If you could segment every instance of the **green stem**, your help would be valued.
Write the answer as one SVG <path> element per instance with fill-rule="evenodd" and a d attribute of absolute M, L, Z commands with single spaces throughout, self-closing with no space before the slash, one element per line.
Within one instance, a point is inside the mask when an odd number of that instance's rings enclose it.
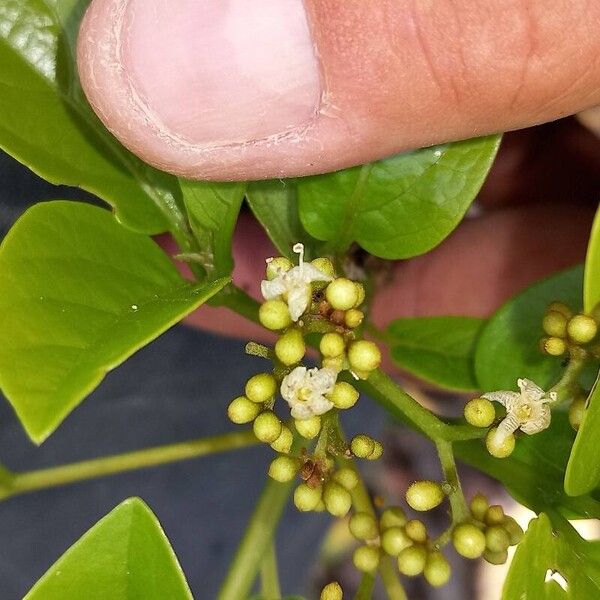
<path fill-rule="evenodd" d="M 572 356 L 560 379 L 548 392 L 557 392 L 557 398 L 556 405 L 572 398 L 582 389 L 579 383 L 579 377 L 587 362 L 587 356 L 583 354 Z"/>
<path fill-rule="evenodd" d="M 360 584 L 355 596 L 354 595 L 354 600 L 371 600 L 372 596 L 372 593 L 375 581 L 375 576 L 371 573 L 366 573 L 362 576 Z"/>
<path fill-rule="evenodd" d="M 275 531 L 291 491 L 294 482 L 282 484 L 269 479 L 256 506 L 226 577 L 217 598 L 219 600 L 241 600 L 248 597 L 259 570 L 263 558 L 274 536 Z"/>
<path fill-rule="evenodd" d="M 263 600 L 279 600 L 281 597 L 281 592 L 279 580 L 275 543 L 271 542 L 263 558 L 261 569 L 261 593 Z"/>
<path fill-rule="evenodd" d="M 100 477 L 199 457 L 254 445 L 258 443 L 252 431 L 242 431 L 155 447 L 136 451 L 27 472 L 13 474 L 4 486 L 2 497 L 7 498 L 15 495 Z"/>
<path fill-rule="evenodd" d="M 379 566 L 379 572 L 383 582 L 389 600 L 407 600 L 407 596 L 403 587 L 396 573 L 396 571 L 389 556 L 384 555 L 381 558 Z"/>
<path fill-rule="evenodd" d="M 470 513 L 464 496 L 458 474 L 452 446 L 451 443 L 444 441 L 437 441 L 436 446 L 448 490 L 447 494 L 450 502 L 452 514 L 452 519 L 454 524 L 460 523 L 468 519 Z"/>

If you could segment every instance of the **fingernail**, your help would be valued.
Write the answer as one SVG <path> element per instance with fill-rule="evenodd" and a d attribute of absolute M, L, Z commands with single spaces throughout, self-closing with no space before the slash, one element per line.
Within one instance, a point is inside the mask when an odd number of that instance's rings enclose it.
<path fill-rule="evenodd" d="M 319 71 L 303 0 L 179 0 L 175 3 L 169 0 L 129 0 L 125 9 L 121 41 L 121 58 L 137 100 L 144 104 L 147 114 L 161 129 L 192 144 L 215 145 L 250 142 L 297 130 L 309 124 L 318 111 L 321 95 Z"/>

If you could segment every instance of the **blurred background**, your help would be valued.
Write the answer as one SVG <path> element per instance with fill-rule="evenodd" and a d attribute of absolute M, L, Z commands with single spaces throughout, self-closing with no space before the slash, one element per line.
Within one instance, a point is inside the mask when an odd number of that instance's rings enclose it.
<path fill-rule="evenodd" d="M 111 477 L 17 497 L 0 503 L 0 585 L 3 599 L 21 598 L 44 572 L 82 534 L 126 497 L 139 496 L 149 504 L 163 525 L 197 599 L 214 598 L 265 480 L 270 453 L 260 447 Z M 244 355 L 244 340 L 227 339 L 179 325 L 108 375 L 101 385 L 39 449 L 29 442 L 6 400 L 0 403 L 0 461 L 12 470 L 29 470 L 234 430 L 226 415 L 227 403 L 240 392 L 247 378 L 262 368 L 261 361 Z M 600 197 L 600 140 L 593 132 L 599 118 L 591 113 L 583 117 L 586 127 L 574 118 L 506 135 L 496 163 L 472 213 L 528 203 L 598 204 Z M 302 515 L 289 507 L 279 528 L 278 547 L 282 584 L 286 594 L 299 593 L 313 599 L 321 585 L 337 576 L 349 592 L 359 580 L 350 563 L 351 543 L 343 529 L 325 515 Z M 396 427 L 376 404 L 364 398 L 345 417 L 347 433 L 366 432 L 384 439 L 386 459 L 363 469 L 368 485 L 391 504 L 401 502 L 403 492 L 414 478 L 439 477 L 439 465 L 430 445 L 419 437 Z M 28 206 L 43 199 L 62 198 L 96 201 L 80 190 L 50 186 L 8 156 L 0 153 L 0 238 Z M 499 598 L 503 567 L 494 567 L 484 576 L 464 561 L 453 561 L 455 574 L 448 586 L 436 592 L 418 580 L 407 582 L 411 600 L 428 599 L 462 600 L 480 598 L 487 600 Z M 493 482 L 464 467 L 465 492 L 470 495 L 479 490 L 507 503 L 506 511 L 525 524 L 531 515 L 508 502 Z M 443 411 L 459 413 L 464 400 L 420 388 L 412 381 L 407 384 L 427 402 L 442 405 Z M 443 528 L 444 513 L 433 511 L 433 529 Z"/>

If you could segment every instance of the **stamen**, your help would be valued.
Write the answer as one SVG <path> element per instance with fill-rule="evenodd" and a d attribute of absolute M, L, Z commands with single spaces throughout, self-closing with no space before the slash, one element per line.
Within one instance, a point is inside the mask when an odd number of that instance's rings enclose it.
<path fill-rule="evenodd" d="M 301 243 L 296 243 L 293 247 L 293 252 L 298 254 L 299 256 L 299 266 L 302 266 L 304 258 L 304 245 Z"/>

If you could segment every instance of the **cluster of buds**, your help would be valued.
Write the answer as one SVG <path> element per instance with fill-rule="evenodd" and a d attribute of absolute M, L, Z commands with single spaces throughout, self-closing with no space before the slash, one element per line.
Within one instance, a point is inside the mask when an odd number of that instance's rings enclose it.
<path fill-rule="evenodd" d="M 524 533 L 522 529 L 512 517 L 506 515 L 500 505 L 494 505 L 490 506 L 488 500 L 481 494 L 476 494 L 470 504 L 471 519 L 456 526 L 453 531 L 452 536 L 453 545 L 458 553 L 462 556 L 469 559 L 475 559 L 482 556 L 488 562 L 495 565 L 504 564 L 508 557 L 508 548 L 517 544 L 522 540 Z"/>
<path fill-rule="evenodd" d="M 572 352 L 583 346 L 589 345 L 596 337 L 598 333 L 598 324 L 593 316 L 582 314 L 575 314 L 566 304 L 559 302 L 553 302 L 548 307 L 543 318 L 542 327 L 546 336 L 541 339 L 540 347 L 543 352 L 552 356 L 561 356 L 567 352 Z"/>

